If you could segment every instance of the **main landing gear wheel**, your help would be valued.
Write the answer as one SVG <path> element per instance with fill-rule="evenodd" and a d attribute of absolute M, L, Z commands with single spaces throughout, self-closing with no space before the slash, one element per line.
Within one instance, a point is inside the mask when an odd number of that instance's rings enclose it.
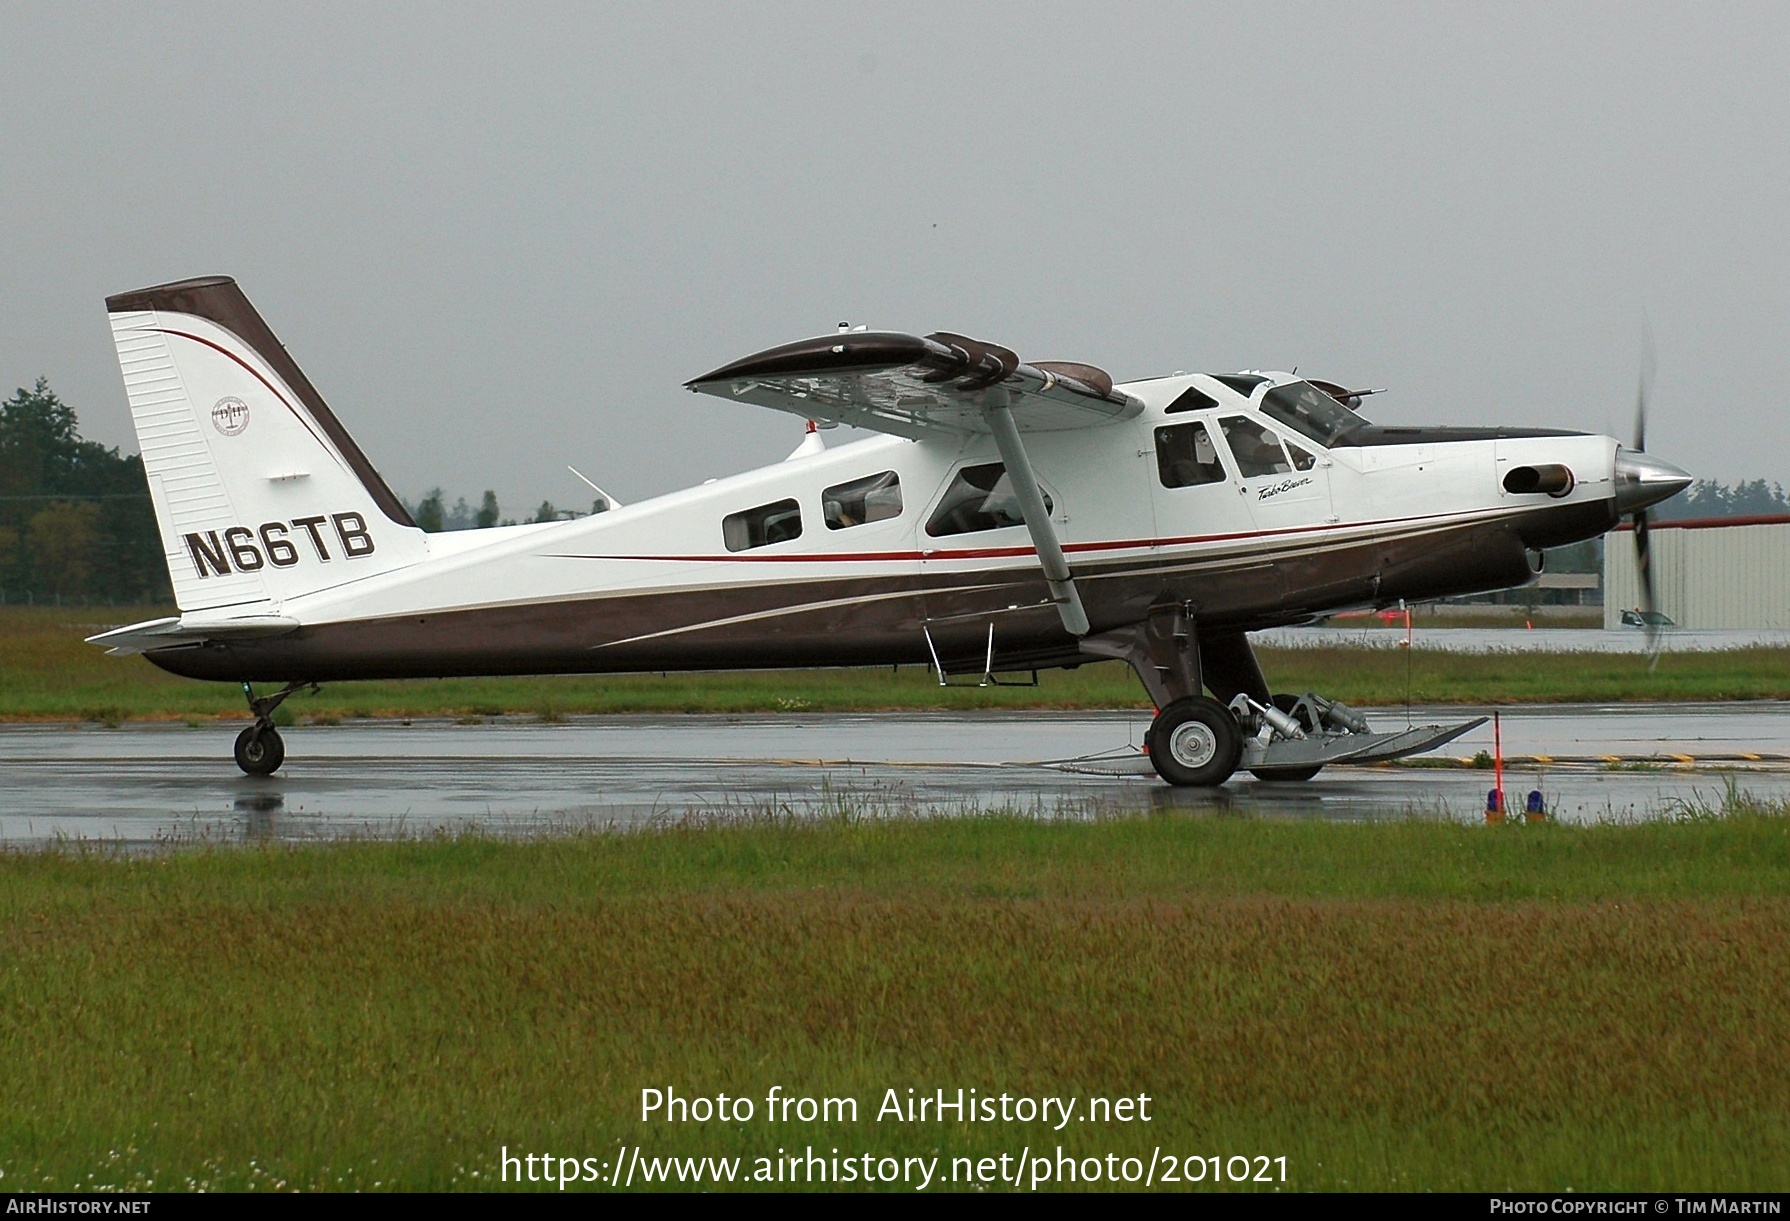
<path fill-rule="evenodd" d="M 282 765 L 284 760 L 283 741 L 274 727 L 256 724 L 244 729 L 236 740 L 234 751 L 235 760 L 244 773 L 261 776 L 270 775 Z"/>
<path fill-rule="evenodd" d="M 1147 736 L 1150 760 L 1160 777 L 1174 786 L 1218 787 L 1234 773 L 1241 755 L 1242 740 L 1236 720 L 1225 706 L 1203 695 L 1175 700 L 1157 713 Z"/>
<path fill-rule="evenodd" d="M 1267 767 L 1249 769 L 1258 780 L 1276 782 L 1302 782 L 1312 779 L 1322 770 L 1322 764 L 1293 767 Z M 1298 707 L 1298 697 L 1283 693 L 1273 695 L 1271 701 L 1275 708 L 1296 717 L 1308 733 L 1316 733 L 1320 728 L 1310 723 L 1310 718 L 1305 709 Z"/>

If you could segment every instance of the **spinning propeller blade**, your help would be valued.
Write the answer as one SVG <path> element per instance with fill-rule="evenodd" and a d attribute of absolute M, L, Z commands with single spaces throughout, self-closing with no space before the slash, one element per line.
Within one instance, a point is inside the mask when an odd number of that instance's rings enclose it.
<path fill-rule="evenodd" d="M 1650 671 L 1657 667 L 1661 643 L 1659 626 L 1655 620 L 1658 607 L 1650 553 L 1650 507 L 1642 507 L 1632 515 L 1638 581 L 1644 614 Z M 1655 362 L 1650 325 L 1644 323 L 1641 359 L 1638 378 L 1634 433 L 1634 451 L 1638 454 L 1645 454 L 1647 409 Z"/>

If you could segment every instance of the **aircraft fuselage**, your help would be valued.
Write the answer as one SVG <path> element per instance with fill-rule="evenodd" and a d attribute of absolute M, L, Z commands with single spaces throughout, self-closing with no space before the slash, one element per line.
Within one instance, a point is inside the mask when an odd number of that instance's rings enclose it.
<path fill-rule="evenodd" d="M 307 565 L 318 588 L 284 599 L 280 611 L 300 626 L 284 635 L 148 651 L 155 665 L 192 678 L 277 682 L 433 676 L 925 663 L 981 671 L 992 625 L 996 669 L 1044 667 L 1088 661 L 1057 616 L 1025 526 L 1017 520 L 982 529 L 942 502 L 966 486 L 957 473 L 1001 461 L 990 436 L 951 441 L 878 436 L 575 521 L 427 536 L 426 556 L 362 578 L 355 569 L 397 526 L 317 505 L 274 522 L 246 521 L 169 557 L 219 581 L 249 563 Z M 1185 607 L 1203 634 L 1225 634 L 1305 621 L 1329 611 L 1508 588 L 1532 579 L 1527 552 L 1598 536 L 1618 522 L 1618 443 L 1613 437 L 1530 430 L 1364 428 L 1354 441 L 1324 447 L 1259 411 L 1265 389 L 1296 379 L 1277 374 L 1247 397 L 1215 379 L 1193 374 L 1120 386 L 1146 405 L 1140 416 L 1098 427 L 1029 434 L 1026 444 L 1095 633 L 1137 622 L 1167 603 Z M 1566 491 L 1509 491 L 1512 470 L 1568 468 Z M 1272 462 L 1241 446 L 1264 430 L 1288 444 Z M 1169 412 L 1193 387 L 1213 406 Z"/>

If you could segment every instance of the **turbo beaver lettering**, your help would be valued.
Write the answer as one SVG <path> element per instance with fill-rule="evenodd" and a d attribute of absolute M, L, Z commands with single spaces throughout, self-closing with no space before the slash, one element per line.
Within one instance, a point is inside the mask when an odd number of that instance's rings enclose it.
<path fill-rule="evenodd" d="M 1285 492 L 1308 485 L 1313 481 L 1310 477 L 1285 480 L 1278 484 L 1261 488 L 1258 494 L 1258 500 L 1265 500 Z"/>
<path fill-rule="evenodd" d="M 289 568 L 299 564 L 303 554 L 295 539 L 304 539 L 317 560 L 327 563 L 338 557 L 352 560 L 373 554 L 377 548 L 363 515 L 355 511 L 263 523 L 257 528 L 235 526 L 219 531 L 183 535 L 192 562 L 200 578 L 258 571 L 266 567 Z"/>

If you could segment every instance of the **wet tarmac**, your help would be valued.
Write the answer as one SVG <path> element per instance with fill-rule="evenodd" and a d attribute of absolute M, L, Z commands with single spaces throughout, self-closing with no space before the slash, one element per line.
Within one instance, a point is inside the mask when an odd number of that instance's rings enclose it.
<path fill-rule="evenodd" d="M 512 721 L 484 724 L 370 722 L 286 729 L 287 765 L 272 778 L 245 778 L 229 759 L 233 727 L 0 727 L 0 839 L 15 846 L 78 838 L 142 845 L 185 841 L 300 840 L 425 834 L 474 827 L 501 834 L 763 813 L 821 816 L 844 809 L 875 815 L 1010 809 L 1044 817 L 1089 817 L 1126 811 L 1185 810 L 1344 820 L 1413 814 L 1479 820 L 1492 773 L 1458 765 L 1494 743 L 1488 724 L 1428 758 L 1456 766 L 1332 768 L 1305 783 L 1264 783 L 1243 773 L 1218 791 L 1174 790 L 1156 780 L 1140 752 L 1146 713 L 1001 713 L 594 717 L 553 724 Z M 1730 784 L 1762 798 L 1790 799 L 1790 703 L 1506 708 L 1500 717 L 1509 805 L 1540 788 L 1557 818 L 1574 821 L 1661 817 L 1688 806 L 1719 807 Z M 1415 725 L 1466 720 L 1485 709 L 1414 708 Z M 1403 728 L 1400 708 L 1370 713 L 1377 729 Z"/>

